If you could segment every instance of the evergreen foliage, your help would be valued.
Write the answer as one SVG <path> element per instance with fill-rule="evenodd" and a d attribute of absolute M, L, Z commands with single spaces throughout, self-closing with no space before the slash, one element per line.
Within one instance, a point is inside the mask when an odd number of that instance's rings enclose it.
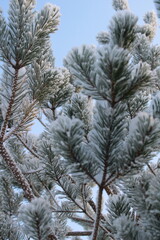
<path fill-rule="evenodd" d="M 0 56 L 3 72 L 1 81 L 0 102 L 0 203 L 0 240 L 63 240 L 67 239 L 78 240 L 87 238 L 94 240 L 160 240 L 160 176 L 158 155 L 160 143 L 160 80 L 160 48 L 152 43 L 156 30 L 156 16 L 154 12 L 148 12 L 144 17 L 144 25 L 140 27 L 137 17 L 130 11 L 127 0 L 113 0 L 113 6 L 116 12 L 111 21 L 107 32 L 102 32 L 97 36 L 98 46 L 83 46 L 73 49 L 64 60 L 64 68 L 55 68 L 50 43 L 50 33 L 56 32 L 59 22 L 59 10 L 56 6 L 48 4 L 39 12 L 34 11 L 35 0 L 11 0 L 7 22 L 0 11 Z M 38 136 L 33 136 L 31 128 L 35 120 L 41 121 L 44 131 Z M 159 17 L 160 1 L 155 1 Z M 75 229 L 71 226 L 76 222 Z"/>

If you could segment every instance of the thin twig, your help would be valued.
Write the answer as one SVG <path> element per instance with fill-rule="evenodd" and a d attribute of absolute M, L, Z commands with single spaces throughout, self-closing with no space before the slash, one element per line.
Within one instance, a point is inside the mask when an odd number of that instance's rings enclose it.
<path fill-rule="evenodd" d="M 118 173 L 116 174 L 110 174 L 112 175 L 108 177 L 105 182 L 105 186 L 109 186 L 111 184 L 117 179 L 122 176 L 124 176 L 122 174 Z"/>
<path fill-rule="evenodd" d="M 70 219 L 76 222 L 83 222 L 87 224 L 90 224 L 92 227 L 94 223 L 94 222 L 95 221 L 83 218 L 72 216 L 68 218 L 70 218 Z"/>
<path fill-rule="evenodd" d="M 150 170 L 152 174 L 156 176 L 156 174 L 148 162 L 147 165 Z"/>
<path fill-rule="evenodd" d="M 20 136 L 21 135 L 16 134 L 15 135 L 18 139 L 30 153 L 34 156 L 39 159 L 40 157 L 37 153 L 30 148 L 27 144 Z"/>
<path fill-rule="evenodd" d="M 37 116 L 37 120 L 41 123 L 44 128 L 48 128 L 47 127 L 43 121 L 38 117 Z"/>
<path fill-rule="evenodd" d="M 52 212 L 59 213 L 85 213 L 83 211 L 73 210 L 52 210 Z"/>
<path fill-rule="evenodd" d="M 85 174 L 88 175 L 89 178 L 94 181 L 97 185 L 97 186 L 101 186 L 100 185 L 96 179 L 90 172 L 81 162 L 80 160 L 79 162 L 79 158 L 78 160 L 76 155 L 75 157 L 74 151 L 73 153 L 72 149 L 68 149 L 70 150 L 70 154 L 71 156 L 75 161 L 75 162 L 79 163 L 80 167 L 81 167 L 82 171 L 84 171 Z"/>
<path fill-rule="evenodd" d="M 82 186 L 81 190 L 82 196 L 83 206 L 86 211 L 86 202 L 84 197 L 85 193 L 85 184 L 82 184 Z"/>
<path fill-rule="evenodd" d="M 92 233 L 92 231 L 82 231 L 84 232 L 80 231 L 77 231 L 73 232 L 67 232 L 66 237 L 73 236 L 90 236 Z"/>
<path fill-rule="evenodd" d="M 60 186 L 64 191 L 69 198 L 76 204 L 78 208 L 82 210 L 86 216 L 88 216 L 93 222 L 94 220 L 95 219 L 91 216 L 90 215 L 76 200 L 70 195 L 68 193 L 64 187 L 61 183 L 61 182 L 58 178 L 57 180 Z M 99 226 L 104 232 L 109 233 L 110 233 L 110 230 L 100 224 L 99 225 Z"/>
<path fill-rule="evenodd" d="M 56 204 L 57 207 L 59 207 L 59 206 L 52 193 L 51 192 L 41 179 L 37 173 L 35 173 L 37 177 L 41 183 L 47 191 L 55 204 Z"/>

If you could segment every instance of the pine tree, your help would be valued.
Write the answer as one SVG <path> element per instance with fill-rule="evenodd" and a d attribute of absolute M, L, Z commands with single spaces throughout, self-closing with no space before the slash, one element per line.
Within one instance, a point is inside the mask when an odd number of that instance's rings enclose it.
<path fill-rule="evenodd" d="M 158 154 L 160 142 L 160 96 L 159 92 L 160 60 L 160 47 L 152 43 L 156 30 L 156 16 L 154 12 L 148 12 L 144 17 L 144 26 L 139 26 L 137 17 L 129 10 L 129 6 L 127 0 L 113 0 L 113 6 L 116 12 L 111 21 L 107 32 L 102 32 L 97 35 L 98 46 L 83 46 L 73 49 L 64 60 L 64 68 L 59 69 L 54 66 L 54 59 L 50 45 L 50 34 L 55 32 L 59 23 L 59 9 L 51 4 L 47 5 L 39 12 L 34 11 L 35 0 L 11 0 L 7 22 L 0 12 L 0 57 L 3 71 L 1 83 L 0 100 L 0 122 L 1 126 L 0 139 L 0 203 L 0 240 L 63 240 L 69 237 L 73 240 L 84 239 L 85 235 L 94 240 L 152 240 L 158 240 L 160 236 L 160 199 L 159 195 L 160 177 Z M 37 137 L 32 134 L 31 128 L 36 118 L 43 125 L 44 131 Z M 73 222 L 84 229 L 82 230 L 71 229 Z M 160 8 L 160 1 L 155 1 L 158 13 Z"/>

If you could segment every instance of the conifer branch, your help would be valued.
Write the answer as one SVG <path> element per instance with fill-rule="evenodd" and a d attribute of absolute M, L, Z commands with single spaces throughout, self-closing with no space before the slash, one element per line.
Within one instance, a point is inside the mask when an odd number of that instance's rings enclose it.
<path fill-rule="evenodd" d="M 88 202 L 91 207 L 96 214 L 96 206 L 93 200 L 90 199 Z M 101 218 L 104 222 L 105 221 L 105 217 L 101 214 Z"/>
<path fill-rule="evenodd" d="M 44 128 L 47 128 L 46 124 L 38 117 L 37 118 L 37 119 L 41 124 Z"/>
<path fill-rule="evenodd" d="M 12 93 L 9 103 L 6 114 L 3 124 L 0 135 L 0 141 L 4 141 L 3 140 L 7 126 L 11 113 L 13 104 L 14 104 L 14 102 L 16 94 L 16 90 L 18 78 L 19 67 L 15 68 L 15 73 L 13 81 L 12 89 Z"/>
<path fill-rule="evenodd" d="M 34 109 L 34 107 L 36 104 L 37 103 L 35 99 L 34 102 L 31 103 L 29 107 L 28 106 L 29 111 L 27 111 L 27 112 L 23 117 L 19 123 L 12 129 L 11 130 L 6 136 L 4 136 L 3 142 L 10 138 L 13 134 L 17 135 L 16 134 L 20 128 L 22 128 L 27 120 L 29 115 L 31 114 Z"/>
<path fill-rule="evenodd" d="M 8 166 L 10 170 L 14 176 L 18 183 L 22 188 L 25 194 L 25 196 L 30 202 L 34 197 L 34 195 L 27 180 L 24 176 L 21 171 L 17 166 L 15 162 L 11 157 L 3 145 L 2 141 L 1 143 L 0 141 L 0 153 L 4 160 Z"/>
<path fill-rule="evenodd" d="M 53 233 L 49 235 L 47 239 L 48 240 L 58 240 L 58 239 Z"/>
<path fill-rule="evenodd" d="M 86 202 L 84 197 L 85 189 L 85 184 L 82 184 L 81 190 L 82 196 L 83 206 L 86 211 Z"/>
<path fill-rule="evenodd" d="M 73 210 L 52 210 L 53 212 L 58 213 L 83 213 L 83 211 Z"/>
<path fill-rule="evenodd" d="M 110 186 L 104 186 L 104 189 L 108 195 L 113 195 L 113 192 Z"/>
<path fill-rule="evenodd" d="M 96 206 L 93 200 L 91 199 L 87 201 L 87 202 L 95 213 L 96 213 Z M 73 183 L 75 183 L 75 180 L 69 175 L 65 175 L 70 178 Z M 85 212 L 86 210 L 85 204 L 84 201 L 84 197 L 83 200 L 83 205 Z M 83 192 L 85 185 L 86 184 L 83 184 L 82 191 L 82 195 L 83 197 Z M 105 221 L 105 217 L 101 214 L 101 219 Z M 107 187 L 104 187 L 105 190 Z"/>
<path fill-rule="evenodd" d="M 56 206 L 59 207 L 59 206 L 52 193 L 46 185 L 41 179 L 37 173 L 38 172 L 35 173 L 37 177 L 43 186 L 47 191 L 52 199 Z"/>
<path fill-rule="evenodd" d="M 2 173 L 0 184 L 0 199 L 2 203 L 0 207 L 0 239 L 18 239 L 57 240 L 61 238 L 87 236 L 93 240 L 110 239 L 148 238 L 158 238 L 160 232 L 158 226 L 160 221 L 158 213 L 160 206 L 159 200 L 160 184 L 159 169 L 156 169 L 149 163 L 159 147 L 160 131 L 160 125 L 158 119 L 160 115 L 159 103 L 160 93 L 157 94 L 150 112 L 145 111 L 148 103 L 147 90 L 151 88 L 155 92 L 155 85 L 159 86 L 160 72 L 160 48 L 150 44 L 155 32 L 156 19 L 153 12 L 147 13 L 144 18 L 145 26 L 138 26 L 137 19 L 129 10 L 127 0 L 113 0 L 113 5 L 117 13 L 113 18 L 109 27 L 109 34 L 101 34 L 100 41 L 104 45 L 97 48 L 90 46 L 84 46 L 74 49 L 65 61 L 67 67 L 71 73 L 71 76 L 66 69 L 54 69 L 54 62 L 49 43 L 49 34 L 55 31 L 59 22 L 58 8 L 49 4 L 39 13 L 33 11 L 35 0 L 12 0 L 10 5 L 7 23 L 0 12 L 0 45 L 4 76 L 2 83 L 0 119 L 0 154 L 2 159 L 0 172 Z M 37 145 L 27 140 L 23 133 L 29 131 L 34 119 L 38 120 L 47 131 L 43 132 Z M 69 99 L 74 90 L 71 83 L 82 90 L 82 94 L 93 97 L 96 104 L 92 107 L 88 105 L 86 99 L 71 99 L 71 105 Z M 83 231 L 67 230 L 68 218 L 85 227 Z M 105 190 L 108 195 L 107 202 L 107 212 L 103 214 L 103 194 Z M 96 185 L 98 189 L 96 205 L 93 199 L 92 184 Z M 48 125 L 37 114 L 38 109 L 48 118 Z M 27 205 L 25 203 L 20 212 L 19 205 L 24 202 L 24 198 L 31 202 Z M 159 14 L 160 12 L 160 0 L 154 0 Z M 23 194 L 17 194 L 16 185 L 23 190 Z M 3 175 L 9 187 L 3 183 Z M 62 111 L 56 111 L 56 107 L 61 107 Z M 144 166 L 148 167 L 147 171 L 143 171 Z M 20 227 L 20 225 L 24 226 L 24 233 Z M 19 160 L 23 166 L 19 168 Z M 17 229 L 16 235 L 11 233 Z M 39 165 L 36 170 L 37 159 Z M 18 143 L 14 144 L 16 138 Z M 118 186 L 116 193 L 116 182 Z M 27 169 L 23 173 L 22 169 Z M 14 134 L 15 138 L 11 138 Z"/>
<path fill-rule="evenodd" d="M 92 180 L 99 186 L 100 186 L 100 185 L 93 175 L 89 172 L 87 168 L 83 165 L 84 164 L 80 162 L 77 158 L 72 150 L 73 149 L 70 149 L 70 153 L 72 158 L 75 159 L 75 162 L 78 162 L 81 168 L 86 175 L 88 175 L 88 177 Z"/>
<path fill-rule="evenodd" d="M 112 173 L 114 174 L 112 174 L 106 179 L 105 184 L 105 188 L 111 184 L 122 175 L 118 174 Z"/>
<path fill-rule="evenodd" d="M 84 232 L 80 231 L 82 232 L 78 231 L 73 231 L 75 232 L 67 232 L 66 236 L 68 237 L 71 236 L 90 236 L 92 233 L 92 231 L 82 231 Z"/>
<path fill-rule="evenodd" d="M 97 87 L 93 82 L 93 80 L 92 82 L 90 78 L 87 78 L 87 80 L 90 84 L 92 87 L 96 88 L 96 89 L 98 93 L 102 98 L 110 103 L 111 103 L 111 100 L 102 94 L 97 88 Z"/>
<path fill-rule="evenodd" d="M 99 226 L 101 217 L 101 213 L 102 199 L 103 187 L 99 187 L 99 191 L 98 196 L 97 204 L 96 217 L 93 230 L 92 236 L 92 240 L 96 240 L 97 238 Z"/>
<path fill-rule="evenodd" d="M 1 42 L 0 43 L 0 48 L 3 53 L 4 57 L 6 60 L 3 59 L 3 61 L 9 63 L 14 69 L 15 67 L 15 65 L 11 62 L 10 58 L 6 55 L 8 54 L 6 53 L 4 48 Z"/>
<path fill-rule="evenodd" d="M 83 218 L 72 216 L 71 215 L 70 219 L 77 222 L 84 222 L 84 223 L 93 225 L 94 223 L 94 221 Z"/>
<path fill-rule="evenodd" d="M 58 182 L 60 186 L 71 200 L 73 202 L 74 202 L 77 207 L 82 210 L 84 214 L 92 220 L 94 221 L 94 218 L 91 216 L 90 215 L 76 200 L 71 196 L 70 196 L 61 183 L 59 179 L 57 179 Z M 97 226 L 100 226 L 103 231 L 104 229 L 104 232 L 109 233 L 110 233 L 110 230 L 104 227 L 100 224 L 99 223 L 99 222 L 97 223 L 100 225 Z M 102 190 L 103 192 L 103 187 Z"/>
<path fill-rule="evenodd" d="M 112 125 L 110 127 L 110 131 L 109 138 L 107 154 L 106 153 L 106 158 L 103 171 L 102 179 L 101 183 L 99 187 L 97 203 L 96 210 L 96 218 L 94 224 L 94 226 L 92 234 L 92 240 L 96 240 L 97 239 L 98 231 L 101 219 L 102 200 L 103 191 L 105 188 L 107 192 L 107 188 L 108 184 L 107 186 L 105 185 L 106 181 L 106 177 L 108 164 L 109 151 L 111 142 L 111 139 Z M 112 85 L 112 106 L 113 108 L 115 103 L 114 99 L 115 97 L 114 93 L 114 89 Z M 113 83 L 112 84 L 113 86 Z"/>
<path fill-rule="evenodd" d="M 40 157 L 34 150 L 30 148 L 27 144 L 21 137 L 19 134 L 15 134 L 15 135 L 18 139 L 30 153 L 37 158 L 40 159 Z M 38 169 L 38 171 L 39 171 L 39 170 Z"/>
<path fill-rule="evenodd" d="M 147 165 L 149 169 L 154 176 L 156 176 L 156 174 L 152 168 L 149 163 Z"/>

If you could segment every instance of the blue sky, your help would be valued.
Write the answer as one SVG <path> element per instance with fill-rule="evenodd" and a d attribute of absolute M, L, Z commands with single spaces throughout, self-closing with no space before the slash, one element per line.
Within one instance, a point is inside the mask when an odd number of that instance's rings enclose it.
<path fill-rule="evenodd" d="M 107 30 L 110 20 L 114 13 L 115 13 L 112 7 L 112 0 L 37 0 L 37 10 L 40 10 L 45 4 L 49 2 L 56 5 L 60 7 L 61 17 L 61 22 L 58 31 L 52 35 L 52 44 L 57 67 L 62 66 L 63 62 L 63 59 L 71 49 L 72 47 L 79 46 L 83 44 L 97 44 L 96 40 L 96 36 L 99 31 Z M 156 9 L 152 0 L 128 0 L 130 8 L 139 18 L 141 23 L 145 12 Z M 5 15 L 5 17 L 8 10 L 9 0 L 0 0 L 0 5 Z M 156 38 L 155 42 L 158 43 L 160 42 L 160 32 Z"/>

